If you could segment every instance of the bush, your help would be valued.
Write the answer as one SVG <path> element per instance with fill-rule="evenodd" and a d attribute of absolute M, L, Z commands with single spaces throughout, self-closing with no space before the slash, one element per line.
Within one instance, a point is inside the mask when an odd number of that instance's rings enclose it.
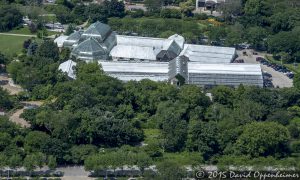
<path fill-rule="evenodd" d="M 127 13 L 133 18 L 139 18 L 144 16 L 144 11 L 140 9 L 133 11 L 128 11 Z"/>
<path fill-rule="evenodd" d="M 199 13 L 201 14 L 194 14 L 194 18 L 196 18 L 198 20 L 204 20 L 208 19 L 208 15 L 204 13 Z"/>
<path fill-rule="evenodd" d="M 33 34 L 37 32 L 37 25 L 33 23 L 32 23 L 28 25 L 30 32 Z"/>
<path fill-rule="evenodd" d="M 291 151 L 294 153 L 300 153 L 300 140 L 296 141 L 295 141 L 291 143 Z"/>
<path fill-rule="evenodd" d="M 174 9 L 162 9 L 160 13 L 160 16 L 163 18 L 175 18 L 179 19 L 181 18 L 181 14 L 180 10 Z"/>

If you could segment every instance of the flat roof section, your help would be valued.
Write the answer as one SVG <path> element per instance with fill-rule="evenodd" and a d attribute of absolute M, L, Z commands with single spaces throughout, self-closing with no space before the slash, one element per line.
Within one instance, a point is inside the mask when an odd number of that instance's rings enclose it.
<path fill-rule="evenodd" d="M 148 74 L 159 73 L 168 74 L 168 63 L 160 62 L 162 63 L 157 62 L 153 63 L 152 62 L 146 63 L 140 62 L 142 63 L 132 62 L 124 62 L 104 61 L 98 61 L 98 63 L 102 65 L 103 70 L 108 73 L 114 73 L 112 72 L 119 73 L 141 73 Z"/>
<path fill-rule="evenodd" d="M 245 64 L 241 63 L 221 64 L 204 64 L 189 62 L 188 65 L 188 70 L 189 74 L 192 73 L 198 73 L 217 74 L 229 74 L 248 75 L 257 75 L 262 76 L 262 72 L 261 69 L 260 64 Z"/>
<path fill-rule="evenodd" d="M 236 53 L 235 48 L 225 47 L 210 46 L 200 45 L 185 44 L 184 46 L 184 50 L 182 51 L 180 55 L 188 57 L 190 61 L 208 64 L 217 63 L 231 63 L 234 57 L 235 53 Z"/>

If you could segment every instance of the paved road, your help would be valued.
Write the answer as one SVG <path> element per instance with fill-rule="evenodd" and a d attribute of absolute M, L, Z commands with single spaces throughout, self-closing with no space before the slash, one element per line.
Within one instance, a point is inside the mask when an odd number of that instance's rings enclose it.
<path fill-rule="evenodd" d="M 65 180 L 83 180 L 90 179 L 94 179 L 96 178 L 92 178 L 88 177 L 88 172 L 84 170 L 84 167 L 82 166 L 71 166 L 69 167 L 61 167 L 56 169 L 57 171 L 61 171 L 64 172 L 64 176 L 60 179 Z"/>
<path fill-rule="evenodd" d="M 263 65 L 261 65 L 263 71 L 264 71 L 271 74 L 272 76 L 272 82 L 275 88 L 276 87 L 282 88 L 287 87 L 292 87 L 293 85 L 293 80 L 288 78 L 285 74 L 279 72 L 267 66 Z M 244 59 L 245 63 L 254 63 L 258 64 L 260 62 L 256 62 L 256 57 L 265 57 L 265 55 L 269 55 L 272 56 L 270 54 L 262 53 L 258 53 L 258 55 L 253 55 L 253 50 L 249 50 L 243 50 L 242 51 L 238 50 L 237 53 L 239 57 L 237 58 L 240 59 Z M 243 51 L 246 51 L 248 55 L 249 56 L 243 56 Z"/>
<path fill-rule="evenodd" d="M 0 33 L 0 35 L 4 35 L 15 36 L 30 37 L 38 37 L 36 35 L 32 35 L 20 34 L 6 33 Z"/>

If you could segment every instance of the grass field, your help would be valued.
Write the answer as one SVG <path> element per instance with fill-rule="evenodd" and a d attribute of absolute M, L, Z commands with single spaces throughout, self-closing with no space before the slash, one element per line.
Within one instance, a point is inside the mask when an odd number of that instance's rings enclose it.
<path fill-rule="evenodd" d="M 23 42 L 31 37 L 22 36 L 18 36 L 6 35 L 0 34 L 0 52 L 4 53 L 6 55 L 11 56 L 21 53 L 23 46 Z M 36 35 L 36 33 L 32 34 L 28 28 L 29 27 L 25 27 L 17 29 L 16 29 L 6 32 L 2 32 L 5 33 L 17 34 L 32 35 Z M 57 34 L 57 32 L 53 32 L 49 31 L 48 32 L 49 37 L 51 35 Z M 36 38 L 37 42 L 41 42 L 42 40 Z"/>
<path fill-rule="evenodd" d="M 22 27 L 24 28 L 15 29 L 7 32 L 5 33 L 19 34 L 34 35 L 36 35 L 36 33 L 31 33 L 28 27 Z"/>
<path fill-rule="evenodd" d="M 37 33 L 31 33 L 28 27 L 24 26 L 26 27 L 24 27 L 17 29 L 15 29 L 4 33 L 20 34 L 31 35 L 37 35 Z M 48 35 L 50 36 L 51 35 L 59 34 L 58 32 L 48 31 Z"/>
<path fill-rule="evenodd" d="M 15 54 L 17 54 L 21 52 L 23 47 L 23 42 L 28 39 L 30 38 L 28 37 L 15 36 L 5 35 L 0 35 L 0 51 L 6 55 L 11 56 Z"/>

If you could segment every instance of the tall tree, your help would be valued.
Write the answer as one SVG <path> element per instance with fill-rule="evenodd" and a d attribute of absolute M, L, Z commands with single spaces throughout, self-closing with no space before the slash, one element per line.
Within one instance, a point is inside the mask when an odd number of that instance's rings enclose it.
<path fill-rule="evenodd" d="M 59 58 L 59 51 L 57 45 L 52 41 L 50 41 L 46 40 L 48 41 L 44 41 L 40 46 L 37 51 L 37 55 L 43 57 L 51 59 L 57 61 Z"/>
<path fill-rule="evenodd" d="M 283 157 L 289 153 L 288 148 L 288 143 L 290 136 L 288 130 L 283 126 L 273 122 L 255 122 L 245 126 L 243 132 L 239 137 L 236 142 L 234 146 L 237 154 L 249 155 L 251 157 L 268 156 Z"/>
<path fill-rule="evenodd" d="M 12 29 L 18 26 L 22 23 L 22 15 L 20 11 L 14 7 L 12 6 L 8 6 L 4 5 L 3 7 L 1 4 L 0 11 L 0 32 L 3 31 L 7 31 Z"/>
<path fill-rule="evenodd" d="M 145 0 L 145 1 L 144 3 L 148 11 L 153 12 L 159 12 L 163 5 L 163 0 Z"/>

